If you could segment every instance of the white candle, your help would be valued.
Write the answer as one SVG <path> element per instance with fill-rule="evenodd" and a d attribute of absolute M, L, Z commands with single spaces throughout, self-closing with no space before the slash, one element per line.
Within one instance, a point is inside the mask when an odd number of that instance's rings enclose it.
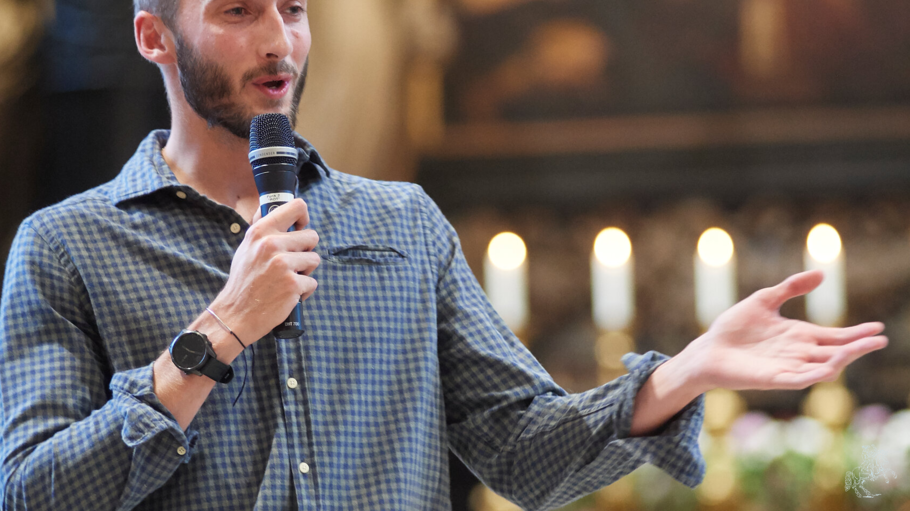
<path fill-rule="evenodd" d="M 634 297 L 632 247 L 629 238 L 622 230 L 612 227 L 603 230 L 596 238 L 591 258 L 592 292 L 592 303 L 594 322 L 599 329 L 607 331 L 616 331 L 626 329 L 634 318 Z"/>
<path fill-rule="evenodd" d="M 834 228 L 827 224 L 819 224 L 811 230 L 807 239 L 807 245 L 804 255 L 805 270 L 820 270 L 824 272 L 825 278 L 821 285 L 806 296 L 806 311 L 808 320 L 821 326 L 838 326 L 843 322 L 846 310 L 845 271 L 845 263 L 840 236 Z"/>
<path fill-rule="evenodd" d="M 491 240 L 484 262 L 484 278 L 486 294 L 494 308 L 513 332 L 521 331 L 526 324 L 528 312 L 527 279 L 527 249 L 522 239 L 516 233 L 500 233 Z"/>
<path fill-rule="evenodd" d="M 700 238 L 698 244 L 697 254 L 695 258 L 695 286 L 697 319 L 703 329 L 707 329 L 717 316 L 732 306 L 736 301 L 737 292 L 736 279 L 736 264 L 734 256 L 734 245 L 732 240 L 726 232 L 718 228 L 711 228 L 704 232 Z"/>

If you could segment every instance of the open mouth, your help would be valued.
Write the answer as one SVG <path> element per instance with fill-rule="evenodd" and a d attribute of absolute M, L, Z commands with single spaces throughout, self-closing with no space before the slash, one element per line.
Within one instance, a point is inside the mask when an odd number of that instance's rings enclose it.
<path fill-rule="evenodd" d="M 268 77 L 264 77 L 254 82 L 252 84 L 268 97 L 272 99 L 279 99 L 285 96 L 290 87 L 291 81 L 291 77 L 279 76 L 272 76 Z"/>

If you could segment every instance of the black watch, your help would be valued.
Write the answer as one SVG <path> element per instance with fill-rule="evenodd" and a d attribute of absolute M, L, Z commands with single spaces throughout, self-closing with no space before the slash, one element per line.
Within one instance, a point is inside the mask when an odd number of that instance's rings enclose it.
<path fill-rule="evenodd" d="M 232 367 L 217 360 L 212 344 L 205 335 L 197 331 L 183 330 L 170 344 L 169 350 L 173 363 L 188 375 L 204 375 L 217 382 L 228 383 L 233 379 L 234 375 Z"/>

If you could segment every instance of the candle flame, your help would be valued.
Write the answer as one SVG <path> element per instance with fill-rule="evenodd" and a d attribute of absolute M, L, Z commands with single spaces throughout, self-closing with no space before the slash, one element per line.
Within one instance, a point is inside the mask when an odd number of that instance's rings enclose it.
<path fill-rule="evenodd" d="M 830 225 L 822 223 L 815 226 L 810 232 L 807 239 L 807 248 L 811 257 L 817 261 L 823 263 L 828 263 L 833 261 L 840 255 L 842 248 L 841 238 L 835 228 Z"/>
<path fill-rule="evenodd" d="M 522 265 L 526 258 L 527 254 L 527 250 L 524 241 L 517 235 L 510 232 L 505 232 L 497 235 L 491 240 L 488 250 L 488 256 L 493 265 L 502 270 L 513 270 Z"/>
<path fill-rule="evenodd" d="M 697 249 L 699 256 L 703 262 L 710 266 L 718 267 L 726 264 L 731 260 L 734 253 L 734 245 L 732 240 L 728 233 L 721 229 L 717 228 L 710 228 L 703 233 L 700 238 L 698 244 Z"/>
<path fill-rule="evenodd" d="M 594 248 L 595 256 L 600 263 L 606 266 L 614 268 L 619 267 L 627 263 L 631 257 L 632 249 L 631 241 L 624 231 L 614 227 L 610 227 L 601 231 L 595 239 Z"/>

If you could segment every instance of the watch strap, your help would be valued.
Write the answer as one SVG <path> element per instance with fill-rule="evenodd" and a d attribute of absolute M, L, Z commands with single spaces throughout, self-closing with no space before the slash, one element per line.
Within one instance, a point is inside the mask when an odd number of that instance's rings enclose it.
<path fill-rule="evenodd" d="M 197 370 L 203 375 L 208 377 L 217 382 L 227 384 L 233 379 L 234 375 L 233 368 L 229 365 L 219 361 L 215 356 L 208 356 L 206 362 Z"/>

